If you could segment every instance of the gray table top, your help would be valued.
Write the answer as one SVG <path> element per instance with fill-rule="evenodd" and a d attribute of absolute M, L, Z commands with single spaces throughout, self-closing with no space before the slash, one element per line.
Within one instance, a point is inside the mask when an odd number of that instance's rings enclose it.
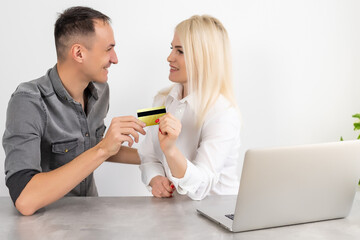
<path fill-rule="evenodd" d="M 179 196 L 169 199 L 159 199 L 151 197 L 70 197 L 62 199 L 39 211 L 32 216 L 22 216 L 16 211 L 9 197 L 0 197 L 0 220 L 1 224 L 0 231 L 0 239 L 88 239 L 170 239 L 225 239 L 328 239 L 340 240 L 353 239 L 360 239 L 360 192 L 357 193 L 351 213 L 347 218 L 335 220 L 304 224 L 238 233 L 231 233 L 198 214 L 195 208 L 202 202 L 190 200 L 187 196 Z M 236 201 L 236 196 L 208 196 L 207 201 L 223 201 L 232 204 Z"/>

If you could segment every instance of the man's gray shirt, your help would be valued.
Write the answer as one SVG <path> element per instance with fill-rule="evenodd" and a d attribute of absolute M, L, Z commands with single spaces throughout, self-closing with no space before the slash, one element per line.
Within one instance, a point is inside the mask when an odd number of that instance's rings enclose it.
<path fill-rule="evenodd" d="M 83 109 L 81 104 L 73 100 L 60 81 L 56 65 L 48 71 L 46 75 L 38 79 L 28 82 L 20 84 L 16 90 L 12 95 L 8 105 L 7 113 L 6 128 L 3 137 L 3 146 L 6 154 L 5 165 L 6 182 L 12 176 L 17 173 L 24 170 L 33 170 L 37 172 L 47 172 L 63 166 L 71 161 L 80 154 L 93 147 L 102 139 L 105 130 L 104 119 L 108 111 L 109 105 L 109 91 L 108 84 L 103 84 L 90 82 L 85 92 L 88 99 L 85 111 Z M 71 191 L 66 195 L 73 196 L 97 196 L 97 190 L 92 173 Z"/>

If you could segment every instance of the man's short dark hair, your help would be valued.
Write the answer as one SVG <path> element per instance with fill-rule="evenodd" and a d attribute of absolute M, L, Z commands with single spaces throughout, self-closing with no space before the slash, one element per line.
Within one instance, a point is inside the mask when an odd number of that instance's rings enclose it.
<path fill-rule="evenodd" d="M 110 18 L 102 13 L 98 11 L 88 7 L 77 6 L 66 9 L 62 14 L 60 14 L 55 24 L 54 34 L 57 56 L 58 60 L 64 60 L 66 56 L 66 51 L 68 47 L 69 40 L 73 37 L 78 36 L 90 36 L 94 34 L 95 32 L 94 20 L 101 20 L 105 23 L 110 23 Z"/>

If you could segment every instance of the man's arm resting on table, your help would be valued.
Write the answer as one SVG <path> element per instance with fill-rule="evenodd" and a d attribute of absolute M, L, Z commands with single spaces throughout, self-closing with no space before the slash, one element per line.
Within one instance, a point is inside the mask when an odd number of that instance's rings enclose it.
<path fill-rule="evenodd" d="M 20 194 L 27 184 L 32 178 L 32 177 L 37 174 L 41 172 L 35 169 L 25 169 L 17 172 L 13 174 L 7 179 L 6 184 L 9 190 L 9 193 L 13 202 L 15 203 Z"/>
<path fill-rule="evenodd" d="M 32 177 L 20 194 L 15 203 L 15 206 L 22 215 L 31 215 L 41 208 L 63 197 L 84 179 L 89 175 L 110 156 L 99 146 L 96 146 L 88 150 L 80 155 L 70 162 L 61 167 L 49 172 L 38 173 Z"/>
<path fill-rule="evenodd" d="M 137 149 L 124 146 L 122 146 L 119 152 L 108 159 L 105 161 L 112 162 L 129 164 L 133 164 L 140 165 L 140 158 Z"/>
<path fill-rule="evenodd" d="M 89 175 L 106 160 L 110 157 L 119 154 L 119 158 L 113 158 L 122 162 L 123 157 L 133 156 L 130 160 L 135 162 L 137 158 L 135 150 L 122 150 L 125 152 L 120 152 L 122 142 L 128 142 L 131 146 L 134 141 L 129 135 L 131 135 L 137 143 L 139 138 L 138 133 L 145 134 L 144 128 L 145 124 L 132 116 L 121 117 L 113 118 L 108 131 L 103 140 L 94 147 L 81 154 L 70 162 L 52 171 L 48 172 L 39 173 L 33 176 L 22 191 L 15 203 L 16 208 L 24 215 L 31 215 L 39 209 L 59 199 L 69 192 L 78 184 Z"/>

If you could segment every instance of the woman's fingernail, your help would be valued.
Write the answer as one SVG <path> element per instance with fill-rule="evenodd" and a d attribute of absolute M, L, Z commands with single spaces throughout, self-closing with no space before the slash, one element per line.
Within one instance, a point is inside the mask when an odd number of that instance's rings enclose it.
<path fill-rule="evenodd" d="M 160 133 L 163 134 L 160 128 L 159 129 Z"/>
<path fill-rule="evenodd" d="M 171 188 L 174 189 L 175 188 L 174 185 L 171 185 Z"/>
<path fill-rule="evenodd" d="M 159 119 L 157 119 L 156 118 L 155 123 L 158 123 L 159 121 Z"/>

